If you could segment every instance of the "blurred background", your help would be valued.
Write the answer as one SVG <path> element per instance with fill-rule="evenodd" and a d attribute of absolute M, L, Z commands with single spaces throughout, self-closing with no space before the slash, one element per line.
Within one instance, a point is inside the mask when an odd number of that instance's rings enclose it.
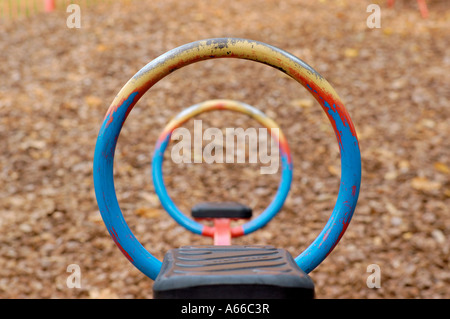
<path fill-rule="evenodd" d="M 241 37 L 265 42 L 290 52 L 312 66 L 330 82 L 342 99 L 357 129 L 362 156 L 362 181 L 360 197 L 353 219 L 339 244 L 322 264 L 310 274 L 316 286 L 317 298 L 449 298 L 450 162 L 450 54 L 450 3 L 445 0 L 428 0 L 425 12 L 419 1 L 322 0 L 248 1 L 105 0 L 65 1 L 0 0 L 0 298 L 151 298 L 153 282 L 137 270 L 120 252 L 106 230 L 96 204 L 92 175 L 92 162 L 97 135 L 109 105 L 124 84 L 148 62 L 167 51 L 183 44 L 211 37 Z M 316 238 L 331 214 L 339 187 L 340 162 L 338 144 L 324 112 L 303 87 L 277 70 L 253 62 L 227 59 L 207 61 L 186 67 L 170 75 L 151 89 L 130 113 L 117 144 L 115 164 L 115 186 L 120 205 L 130 228 L 145 247 L 161 260 L 168 249 L 191 244 L 210 244 L 211 240 L 190 233 L 174 222 L 162 208 L 154 191 L 151 178 L 151 159 L 156 140 L 166 123 L 185 107 L 208 99 L 221 98 L 236 99 L 261 109 L 279 124 L 289 141 L 294 163 L 294 178 L 290 194 L 282 211 L 262 230 L 234 240 L 235 244 L 268 244 L 287 249 L 295 258 Z M 260 175 L 259 164 L 176 164 L 170 160 L 170 145 L 164 167 L 165 184 L 176 204 L 188 215 L 192 205 L 210 200 L 237 201 L 252 207 L 256 215 L 269 204 L 277 189 L 280 174 Z M 201 114 L 204 127 L 260 127 L 239 113 Z M 80 288 L 69 288 L 67 266 L 77 264 L 81 273 Z M 380 288 L 369 288 L 368 265 L 380 266 Z M 367 10 L 372 3 L 380 7 L 379 27 L 373 27 L 373 12 Z M 79 4 L 79 17 L 67 10 L 70 4 Z"/>

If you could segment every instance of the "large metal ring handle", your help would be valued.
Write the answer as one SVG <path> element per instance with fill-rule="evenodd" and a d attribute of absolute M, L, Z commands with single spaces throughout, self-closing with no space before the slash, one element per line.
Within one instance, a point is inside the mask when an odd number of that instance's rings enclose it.
<path fill-rule="evenodd" d="M 255 61 L 271 66 L 287 74 L 305 87 L 320 104 L 330 120 L 339 144 L 341 159 L 341 181 L 335 206 L 328 221 L 318 236 L 295 260 L 302 270 L 308 273 L 318 266 L 335 247 L 346 230 L 353 215 L 359 195 L 361 176 L 361 157 L 355 128 L 342 102 L 333 88 L 321 75 L 300 59 L 280 49 L 257 41 L 229 38 L 220 38 L 199 41 L 184 45 L 167 52 L 149 63 L 127 82 L 113 101 L 107 112 L 100 130 L 95 148 L 93 172 L 96 197 L 101 215 L 110 234 L 121 251 L 135 266 L 150 278 L 155 279 L 160 270 L 162 263 L 144 248 L 135 237 L 124 220 L 115 192 L 113 173 L 114 152 L 121 129 L 129 113 L 142 96 L 157 82 L 174 71 L 190 64 L 209 59 L 230 57 Z"/>
<path fill-rule="evenodd" d="M 173 131 L 191 118 L 201 113 L 216 110 L 228 110 L 240 112 L 246 114 L 256 120 L 267 129 L 278 146 L 280 153 L 282 171 L 278 190 L 268 207 L 259 215 L 254 219 L 242 225 L 231 228 L 231 236 L 236 237 L 248 234 L 266 225 L 280 210 L 289 192 L 292 179 L 292 161 L 289 147 L 285 137 L 278 125 L 264 113 L 249 105 L 241 102 L 229 100 L 210 100 L 208 101 L 196 104 L 185 109 L 172 119 L 163 130 L 157 141 L 152 162 L 152 175 L 156 193 L 166 211 L 181 225 L 194 233 L 212 237 L 214 236 L 214 228 L 199 223 L 183 214 L 170 197 L 164 184 L 162 168 L 164 153 L 171 138 Z"/>

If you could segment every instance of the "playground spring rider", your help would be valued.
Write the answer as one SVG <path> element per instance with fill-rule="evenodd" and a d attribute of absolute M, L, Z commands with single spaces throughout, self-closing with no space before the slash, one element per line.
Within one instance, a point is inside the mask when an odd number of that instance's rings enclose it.
<path fill-rule="evenodd" d="M 219 38 L 199 41 L 178 47 L 151 61 L 126 83 L 108 109 L 98 136 L 94 158 L 94 180 L 96 196 L 101 215 L 113 240 L 130 262 L 146 275 L 155 281 L 153 288 L 155 298 L 314 298 L 314 285 L 308 274 L 324 260 L 337 244 L 350 223 L 358 199 L 361 177 L 361 160 L 359 146 L 354 126 L 341 100 L 327 81 L 305 62 L 284 51 L 261 42 L 234 38 Z M 192 210 L 193 220 L 179 210 L 167 194 L 161 172 L 163 153 L 169 142 L 172 131 L 190 118 L 202 112 L 225 109 L 241 112 L 253 117 L 269 129 L 278 126 L 261 112 L 246 104 L 228 100 L 213 100 L 197 104 L 183 111 L 168 124 L 158 140 L 152 163 L 152 173 L 156 192 L 164 208 L 178 223 L 194 233 L 215 238 L 212 246 L 187 246 L 170 250 L 162 262 L 156 258 L 141 245 L 129 228 L 120 209 L 115 192 L 113 174 L 114 153 L 121 128 L 129 113 L 141 97 L 156 83 L 172 72 L 189 64 L 209 59 L 229 57 L 255 61 L 277 68 L 303 85 L 320 104 L 331 122 L 340 148 L 341 160 L 341 181 L 335 206 L 328 221 L 321 232 L 305 251 L 293 258 L 287 251 L 270 246 L 245 246 L 231 245 L 231 238 L 246 235 L 266 225 L 282 207 L 290 187 L 292 176 L 292 164 L 289 148 L 282 131 L 277 135 L 271 130 L 272 137 L 279 143 L 282 165 L 282 173 L 278 191 L 269 206 L 257 218 L 251 219 L 251 208 L 235 203 L 205 203 L 196 205 Z M 240 226 L 230 227 L 230 220 L 238 218 L 250 219 Z M 215 226 L 207 226 L 201 223 L 202 218 L 212 219 Z"/>

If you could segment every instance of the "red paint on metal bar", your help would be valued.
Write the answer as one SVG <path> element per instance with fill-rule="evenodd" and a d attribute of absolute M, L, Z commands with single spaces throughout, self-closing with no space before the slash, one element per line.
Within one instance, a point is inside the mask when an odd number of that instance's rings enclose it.
<path fill-rule="evenodd" d="M 231 233 L 232 237 L 239 237 L 244 235 L 245 233 L 243 228 L 241 224 L 240 226 L 233 227 L 231 230 Z"/>
<path fill-rule="evenodd" d="M 133 263 L 133 259 L 128 253 L 121 245 L 119 242 L 119 239 L 117 234 L 113 226 L 111 229 L 111 236 L 113 240 L 119 249 L 125 256 L 129 261 Z"/>
<path fill-rule="evenodd" d="M 206 226 L 206 224 L 203 228 L 202 232 L 202 236 L 210 237 L 214 237 L 214 233 L 215 231 L 214 227 Z"/>
<path fill-rule="evenodd" d="M 51 12 L 55 10 L 55 0 L 44 0 L 44 4 L 45 12 Z"/>
<path fill-rule="evenodd" d="M 348 126 L 352 135 L 356 137 L 357 136 L 355 127 L 351 121 L 348 113 L 345 107 L 341 107 L 342 103 L 338 97 L 335 97 L 330 94 L 326 92 L 318 85 L 312 81 L 309 80 L 298 72 L 292 68 L 288 68 L 288 73 L 292 76 L 311 91 L 311 93 L 321 105 L 329 119 L 337 138 L 341 152 L 343 150 L 343 146 L 341 138 L 341 133 L 338 129 L 335 120 L 332 115 L 328 111 L 328 107 L 332 111 L 336 113 L 337 112 L 344 126 Z"/>

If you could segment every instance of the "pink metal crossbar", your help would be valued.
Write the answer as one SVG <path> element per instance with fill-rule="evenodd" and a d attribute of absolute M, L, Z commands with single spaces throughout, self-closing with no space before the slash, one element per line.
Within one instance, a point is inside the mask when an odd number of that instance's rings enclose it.
<path fill-rule="evenodd" d="M 428 10 L 426 2 L 426 0 L 417 0 L 417 1 L 419 8 L 420 11 L 423 18 L 428 18 L 429 13 Z M 388 0 L 388 5 L 389 7 L 393 7 L 395 0 Z"/>

